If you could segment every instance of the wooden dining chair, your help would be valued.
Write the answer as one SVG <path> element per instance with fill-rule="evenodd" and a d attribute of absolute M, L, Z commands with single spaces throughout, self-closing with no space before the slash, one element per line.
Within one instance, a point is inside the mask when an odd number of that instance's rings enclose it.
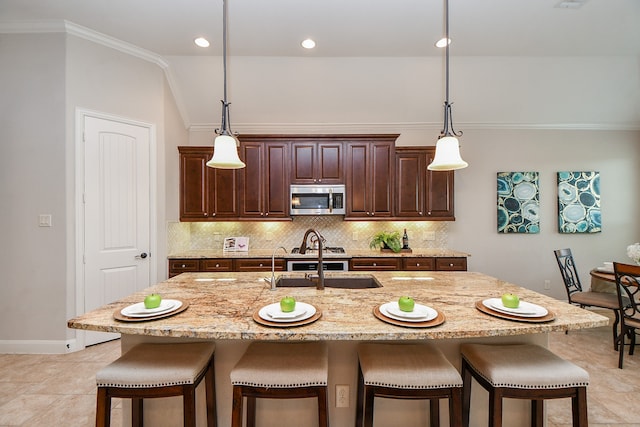
<path fill-rule="evenodd" d="M 623 362 L 625 341 L 625 337 L 629 337 L 630 341 L 629 355 L 633 355 L 636 342 L 636 329 L 640 330 L 640 266 L 636 265 L 631 265 L 614 262 L 614 269 L 616 280 L 617 295 L 619 303 L 619 309 L 621 316 L 621 329 L 618 341 L 619 361 L 618 366 L 621 370 L 623 367 Z"/>
<path fill-rule="evenodd" d="M 583 290 L 572 254 L 571 250 L 567 248 L 554 251 L 555 255 L 567 293 L 569 303 L 578 305 L 582 308 L 589 307 L 595 307 L 609 309 L 613 311 L 615 317 L 612 328 L 614 350 L 618 351 L 618 326 L 620 322 L 620 318 L 618 298 L 615 294 L 611 293 L 588 291 Z"/>

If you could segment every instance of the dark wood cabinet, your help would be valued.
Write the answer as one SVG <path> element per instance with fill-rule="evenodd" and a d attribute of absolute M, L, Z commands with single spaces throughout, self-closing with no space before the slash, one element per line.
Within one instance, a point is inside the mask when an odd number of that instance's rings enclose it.
<path fill-rule="evenodd" d="M 383 257 L 374 257 L 370 258 L 352 258 L 349 262 L 349 271 L 395 271 L 401 269 L 401 259 L 396 257 L 391 257 L 387 258 Z"/>
<path fill-rule="evenodd" d="M 350 141 L 346 143 L 346 162 L 345 166 L 346 176 L 346 195 L 347 199 L 345 219 L 389 219 L 393 213 L 393 199 L 395 178 L 395 140 L 398 135 L 371 135 L 365 140 Z"/>
<path fill-rule="evenodd" d="M 241 159 L 246 163 L 246 167 L 240 170 L 239 198 L 240 206 L 239 213 L 241 219 L 254 219 L 258 220 L 277 219 L 290 219 L 289 214 L 289 143 L 277 141 L 269 141 L 267 137 L 253 136 L 241 137 L 240 152 Z"/>
<path fill-rule="evenodd" d="M 402 258 L 402 270 L 413 271 L 431 271 L 435 270 L 435 259 L 431 257 L 413 257 L 409 258 Z"/>
<path fill-rule="evenodd" d="M 234 271 L 233 263 L 233 259 L 203 259 L 199 261 L 200 265 L 200 271 L 207 272 L 229 272 Z"/>
<path fill-rule="evenodd" d="M 343 151 L 344 149 L 342 141 L 328 142 L 320 142 L 314 141 L 315 137 L 303 141 L 297 140 L 291 143 L 291 184 L 344 184 L 344 156 Z"/>
<path fill-rule="evenodd" d="M 241 272 L 256 271 L 271 271 L 271 258 L 250 258 L 245 259 L 235 259 L 235 271 Z M 274 260 L 274 265 L 275 271 L 286 271 L 286 259 L 279 258 Z"/>
<path fill-rule="evenodd" d="M 395 163 L 397 175 L 395 194 L 394 217 L 399 219 L 416 220 L 454 220 L 454 171 L 430 171 L 426 168 L 432 161 L 435 154 L 435 147 L 397 147 L 395 151 Z"/>
<path fill-rule="evenodd" d="M 204 221 L 219 218 L 229 219 L 238 217 L 238 205 L 236 193 L 237 183 L 237 172 L 233 170 L 225 170 L 206 167 L 206 162 L 212 157 L 213 147 L 179 147 L 180 159 L 180 219 L 184 221 Z"/>
<path fill-rule="evenodd" d="M 439 257 L 435 258 L 436 270 L 439 271 L 467 271 L 467 257 Z"/>

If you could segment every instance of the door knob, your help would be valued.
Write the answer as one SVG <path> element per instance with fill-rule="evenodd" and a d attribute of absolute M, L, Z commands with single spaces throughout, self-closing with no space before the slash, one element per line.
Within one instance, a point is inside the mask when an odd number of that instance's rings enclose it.
<path fill-rule="evenodd" d="M 136 255 L 135 258 L 138 259 L 143 259 L 147 258 L 148 254 L 144 252 L 139 255 Z"/>

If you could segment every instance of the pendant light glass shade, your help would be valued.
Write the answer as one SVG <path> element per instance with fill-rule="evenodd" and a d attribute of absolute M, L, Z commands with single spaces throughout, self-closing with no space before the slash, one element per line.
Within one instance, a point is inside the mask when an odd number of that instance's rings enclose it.
<path fill-rule="evenodd" d="M 443 127 L 436 145 L 436 151 L 433 162 L 427 166 L 428 170 L 442 171 L 462 169 L 469 165 L 461 157 L 459 147 L 459 143 L 457 137 L 461 136 L 463 132 L 456 132 L 453 127 L 451 103 L 449 101 L 449 48 L 450 44 L 449 31 L 449 13 L 448 0 L 445 0 L 444 14 L 445 16 L 445 35 L 444 39 L 449 43 L 444 43 L 445 53 L 445 91 L 444 114 L 444 122 Z"/>
<path fill-rule="evenodd" d="M 246 165 L 239 158 L 237 150 L 237 141 L 233 136 L 221 134 L 216 137 L 214 143 L 214 152 L 212 157 L 206 164 L 205 166 L 222 169 L 235 169 L 244 168 Z"/>
<path fill-rule="evenodd" d="M 222 114 L 221 127 L 215 131 L 217 135 L 214 141 L 214 150 L 212 158 L 205 165 L 209 167 L 223 169 L 239 169 L 247 166 L 239 158 L 237 149 L 238 142 L 230 128 L 229 109 L 230 104 L 227 100 L 227 36 L 227 7 L 226 0 L 223 0 L 223 80 L 224 98 L 222 101 Z"/>
<path fill-rule="evenodd" d="M 461 169 L 467 167 L 468 163 L 463 160 L 460 155 L 458 139 L 452 136 L 447 136 L 439 139 L 436 145 L 436 153 L 434 159 L 431 164 L 428 165 L 427 169 L 436 171 L 441 170 L 452 170 Z"/>

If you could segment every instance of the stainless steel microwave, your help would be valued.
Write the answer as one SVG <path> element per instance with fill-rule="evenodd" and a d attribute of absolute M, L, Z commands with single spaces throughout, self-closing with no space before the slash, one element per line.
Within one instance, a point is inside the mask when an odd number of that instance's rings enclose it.
<path fill-rule="evenodd" d="M 345 185 L 313 185 L 290 185 L 290 211 L 291 215 L 345 215 Z"/>

